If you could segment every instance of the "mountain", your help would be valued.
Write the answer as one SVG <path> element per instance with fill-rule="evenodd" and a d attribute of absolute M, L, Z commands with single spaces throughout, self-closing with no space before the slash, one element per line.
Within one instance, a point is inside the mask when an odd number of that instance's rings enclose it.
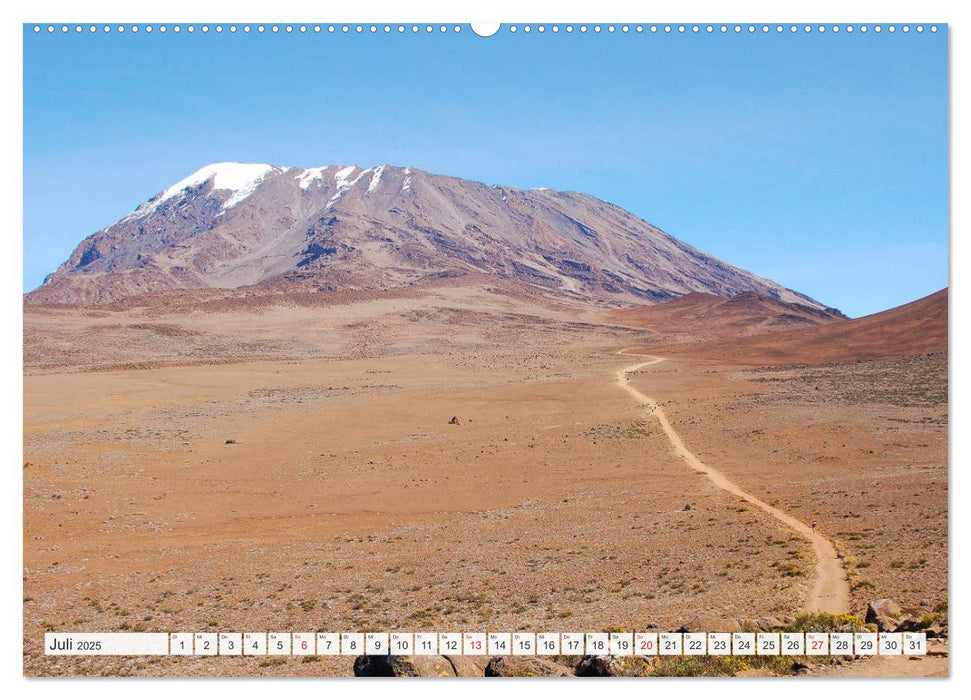
<path fill-rule="evenodd" d="M 393 289 L 431 278 L 473 274 L 530 284 L 575 300 L 610 306 L 656 303 L 697 291 L 724 297 L 750 292 L 817 309 L 825 308 L 813 300 L 705 254 L 618 207 L 580 193 L 496 186 L 387 165 L 364 169 L 354 166 L 298 168 L 260 164 L 222 163 L 207 166 L 161 192 L 116 223 L 86 238 L 41 287 L 27 295 L 27 303 L 103 304 L 162 290 L 259 288 L 297 282 L 321 290 Z"/>
<path fill-rule="evenodd" d="M 698 292 L 693 292 L 674 300 L 649 306 L 642 306 L 611 311 L 607 317 L 614 322 L 649 329 L 658 333 L 715 337 L 749 335 L 818 325 L 846 317 L 835 309 L 823 309 L 803 303 L 786 302 L 754 292 L 745 292 L 729 298 Z"/>
<path fill-rule="evenodd" d="M 928 354 L 948 351 L 948 288 L 907 304 L 857 319 L 838 320 L 821 326 L 700 344 L 663 347 L 665 354 L 685 354 L 766 365 L 789 364 L 814 364 L 865 361 L 890 356 Z"/>

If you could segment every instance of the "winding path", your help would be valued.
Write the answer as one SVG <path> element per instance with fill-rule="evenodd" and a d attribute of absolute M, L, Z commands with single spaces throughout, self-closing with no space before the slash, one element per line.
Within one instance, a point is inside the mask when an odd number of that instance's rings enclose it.
<path fill-rule="evenodd" d="M 848 611 L 850 596 L 849 585 L 833 544 L 828 539 L 805 523 L 749 493 L 733 482 L 723 473 L 704 463 L 686 447 L 682 438 L 672 425 L 657 401 L 641 392 L 630 384 L 628 374 L 647 366 L 663 362 L 664 358 L 648 355 L 636 355 L 622 350 L 619 354 L 643 357 L 651 359 L 620 369 L 616 375 L 616 383 L 655 417 L 678 455 L 691 468 L 706 475 L 717 487 L 742 499 L 765 512 L 811 542 L 816 557 L 816 581 L 805 606 L 806 612 L 844 613 Z"/>

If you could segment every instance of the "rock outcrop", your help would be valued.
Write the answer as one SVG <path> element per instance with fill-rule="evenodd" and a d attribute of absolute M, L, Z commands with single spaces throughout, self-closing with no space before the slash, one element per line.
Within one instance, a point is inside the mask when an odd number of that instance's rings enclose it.
<path fill-rule="evenodd" d="M 879 631 L 889 632 L 895 630 L 899 623 L 898 617 L 902 614 L 900 606 L 891 599 L 878 599 L 870 602 L 867 609 L 865 620 L 867 623 L 876 625 Z"/>
<path fill-rule="evenodd" d="M 573 669 L 540 657 L 517 656 L 492 657 L 483 674 L 488 677 L 562 677 L 574 675 Z"/>

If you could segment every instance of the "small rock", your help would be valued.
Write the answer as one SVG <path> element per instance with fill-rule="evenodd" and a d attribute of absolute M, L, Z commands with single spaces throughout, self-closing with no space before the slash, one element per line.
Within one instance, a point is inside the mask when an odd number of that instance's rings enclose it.
<path fill-rule="evenodd" d="M 692 508 L 690 504 L 686 504 L 683 508 L 684 511 L 688 511 L 692 510 Z"/>
<path fill-rule="evenodd" d="M 808 675 L 811 671 L 811 667 L 803 663 L 795 662 L 791 667 L 793 671 L 800 675 Z"/>
<path fill-rule="evenodd" d="M 234 439 L 227 439 L 224 444 L 228 445 L 233 444 L 237 444 L 237 441 Z"/>
<path fill-rule="evenodd" d="M 454 416 L 447 422 L 451 425 L 458 425 L 459 423 L 457 416 Z"/>

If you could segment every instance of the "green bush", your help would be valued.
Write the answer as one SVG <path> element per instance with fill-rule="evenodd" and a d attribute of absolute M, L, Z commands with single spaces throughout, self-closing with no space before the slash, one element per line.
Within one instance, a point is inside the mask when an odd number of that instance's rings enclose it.
<path fill-rule="evenodd" d="M 797 616 L 793 622 L 785 627 L 782 631 L 795 632 L 847 632 L 868 631 L 865 622 L 855 615 L 849 614 L 836 615 L 822 612 L 816 613 L 803 613 Z"/>

